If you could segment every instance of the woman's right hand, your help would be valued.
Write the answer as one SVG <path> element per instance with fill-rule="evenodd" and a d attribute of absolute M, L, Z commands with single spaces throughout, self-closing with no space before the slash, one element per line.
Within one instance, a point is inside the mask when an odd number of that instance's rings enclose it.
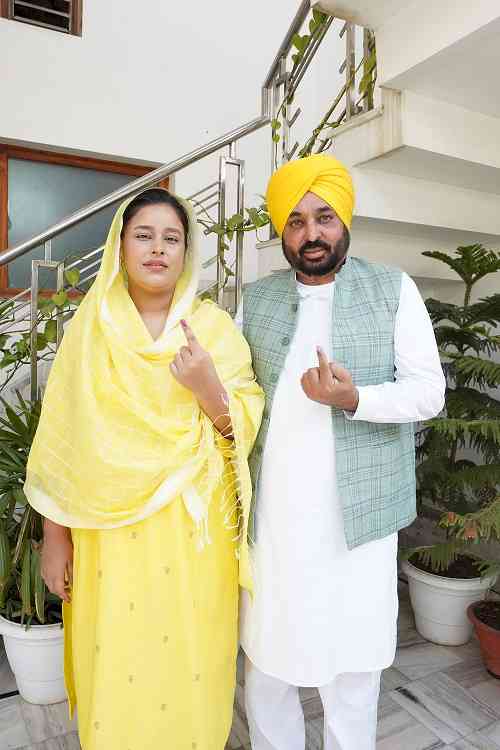
<path fill-rule="evenodd" d="M 56 594 L 66 603 L 71 603 L 70 589 L 73 577 L 73 546 L 69 529 L 46 519 L 44 519 L 44 538 L 41 556 L 41 574 L 50 592 Z"/>

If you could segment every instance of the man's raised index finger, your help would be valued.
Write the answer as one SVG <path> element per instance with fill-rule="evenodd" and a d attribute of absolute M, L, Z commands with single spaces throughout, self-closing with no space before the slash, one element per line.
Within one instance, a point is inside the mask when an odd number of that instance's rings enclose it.
<path fill-rule="evenodd" d="M 322 348 L 318 346 L 317 349 L 317 354 L 319 363 L 320 377 L 321 380 L 326 379 L 331 379 L 331 373 L 328 360 L 325 353 Z"/>

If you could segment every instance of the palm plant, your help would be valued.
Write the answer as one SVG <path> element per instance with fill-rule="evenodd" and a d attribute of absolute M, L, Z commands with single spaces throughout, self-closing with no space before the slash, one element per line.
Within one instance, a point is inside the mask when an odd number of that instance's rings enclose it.
<path fill-rule="evenodd" d="M 41 577 L 40 554 L 43 535 L 42 518 L 27 502 L 23 489 L 29 452 L 39 422 L 41 401 L 27 402 L 17 393 L 18 403 L 15 408 L 0 398 L 4 411 L 4 416 L 0 417 L 0 614 L 10 620 L 28 625 L 61 621 L 61 606 L 59 598 L 49 593 Z"/>
<path fill-rule="evenodd" d="M 500 384 L 500 364 L 491 357 L 500 350 L 500 337 L 497 332 L 500 322 L 500 294 L 496 293 L 472 303 L 471 298 L 474 286 L 483 278 L 500 270 L 500 253 L 477 244 L 458 248 L 453 255 L 436 251 L 422 254 L 447 264 L 465 284 L 463 303 L 458 305 L 427 299 L 426 304 L 432 320 L 447 382 L 445 410 L 442 414 L 426 422 L 417 437 L 417 461 L 418 499 L 420 507 L 429 504 L 442 513 L 439 525 L 446 530 L 446 540 L 441 544 L 413 549 L 406 553 L 438 573 L 444 573 L 458 557 L 465 554 L 473 557 L 473 545 L 493 539 L 500 539 L 500 401 L 495 394 Z M 500 564 L 483 562 L 479 567 L 482 573 L 500 573 Z"/>

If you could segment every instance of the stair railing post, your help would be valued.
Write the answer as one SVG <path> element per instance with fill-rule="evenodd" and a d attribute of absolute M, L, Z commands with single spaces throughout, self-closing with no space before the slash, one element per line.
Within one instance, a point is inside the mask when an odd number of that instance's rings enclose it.
<path fill-rule="evenodd" d="M 218 221 L 219 226 L 223 226 L 226 219 L 226 158 L 223 156 L 219 156 L 219 176 L 218 180 L 219 184 Z M 223 263 L 225 248 L 225 236 L 219 234 L 217 237 L 217 301 L 220 306 L 223 306 L 224 278 L 225 277 Z"/>
<path fill-rule="evenodd" d="M 39 266 L 39 261 L 32 260 L 31 285 L 30 312 L 30 396 L 32 401 L 36 400 L 38 388 L 38 373 L 37 364 L 38 360 L 37 353 L 38 312 Z"/>
<path fill-rule="evenodd" d="M 355 25 L 351 23 L 347 23 L 346 36 L 346 56 L 345 61 L 346 83 L 346 120 L 350 120 L 355 113 L 355 71 L 356 67 L 355 56 Z"/>

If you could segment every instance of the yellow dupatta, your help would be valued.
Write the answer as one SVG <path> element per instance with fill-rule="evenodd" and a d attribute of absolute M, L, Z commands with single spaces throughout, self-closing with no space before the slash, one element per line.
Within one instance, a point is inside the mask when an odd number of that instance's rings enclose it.
<path fill-rule="evenodd" d="M 29 457 L 25 492 L 31 505 L 44 516 L 66 527 L 104 529 L 123 526 L 145 519 L 180 495 L 199 532 L 201 544 L 209 540 L 206 525 L 209 504 L 227 466 L 227 454 L 231 457 L 233 481 L 225 481 L 225 507 L 228 520 L 239 508 L 240 580 L 243 586 L 251 587 L 246 541 L 251 489 L 247 458 L 260 425 L 264 396 L 253 375 L 249 347 L 228 314 L 209 301 L 196 300 L 200 264 L 199 229 L 190 205 L 182 201 L 189 215 L 189 238 L 183 273 L 179 279 L 165 328 L 159 338 L 153 341 L 129 295 L 120 269 L 119 256 L 123 213 L 130 200 L 118 209 L 110 228 L 99 273 L 70 324 L 55 359 L 44 396 L 40 422 Z M 168 366 L 185 340 L 179 321 L 186 317 L 201 345 L 210 353 L 229 396 L 229 407 L 235 439 L 233 445 L 223 439 L 200 408 L 193 394 L 175 380 Z"/>

